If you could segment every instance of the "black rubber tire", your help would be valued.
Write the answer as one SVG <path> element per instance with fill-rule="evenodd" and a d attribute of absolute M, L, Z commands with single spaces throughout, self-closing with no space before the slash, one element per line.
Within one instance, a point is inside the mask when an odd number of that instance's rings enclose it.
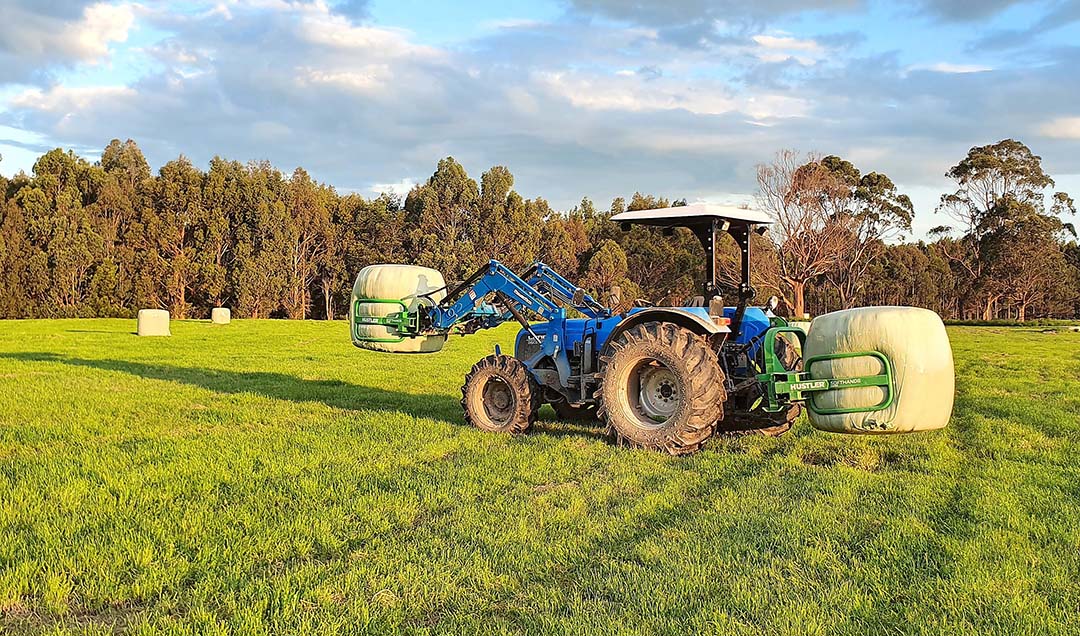
<path fill-rule="evenodd" d="M 462 405 L 466 421 L 482 430 L 515 434 L 525 434 L 534 422 L 540 403 L 540 389 L 524 363 L 510 356 L 492 354 L 478 361 L 466 376 L 462 391 Z"/>
<path fill-rule="evenodd" d="M 798 404 L 790 404 L 786 410 L 775 413 L 769 413 L 759 409 L 747 413 L 731 412 L 725 423 L 725 434 L 734 436 L 743 435 L 761 435 L 769 437 L 777 437 L 789 431 L 802 411 L 802 406 Z M 781 337 L 779 341 L 782 345 L 777 352 L 777 354 L 785 368 L 792 372 L 802 370 L 802 359 L 794 347 Z"/>
<path fill-rule="evenodd" d="M 559 420 L 579 422 L 586 421 L 594 421 L 598 419 L 597 410 L 596 405 L 576 406 L 564 401 L 557 401 L 550 403 Z"/>
<path fill-rule="evenodd" d="M 674 324 L 650 322 L 633 327 L 619 335 L 608 345 L 600 359 L 602 367 L 602 379 L 597 395 L 600 401 L 599 416 L 619 442 L 637 447 L 662 450 L 673 455 L 686 455 L 700 450 L 714 432 L 717 423 L 723 416 L 723 404 L 725 400 L 724 375 L 714 351 L 709 348 L 704 338 Z M 679 399 L 673 413 L 663 422 L 650 421 L 636 406 L 631 386 L 633 373 L 643 364 L 662 364 L 674 377 Z"/>
<path fill-rule="evenodd" d="M 789 431 L 801 412 L 801 405 L 791 405 L 787 410 L 776 413 L 755 413 L 731 416 L 731 426 L 723 431 L 724 435 L 736 436 L 745 435 L 760 435 L 770 437 L 777 437 Z"/>

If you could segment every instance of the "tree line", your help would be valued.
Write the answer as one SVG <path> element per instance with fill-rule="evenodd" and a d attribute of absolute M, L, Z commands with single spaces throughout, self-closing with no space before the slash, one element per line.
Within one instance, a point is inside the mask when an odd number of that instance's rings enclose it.
<path fill-rule="evenodd" d="M 680 304 L 699 291 L 704 273 L 704 252 L 688 230 L 668 236 L 645 226 L 625 232 L 608 219 L 614 213 L 686 203 L 638 193 L 600 210 L 587 197 L 567 212 L 554 211 L 544 198 L 525 199 L 515 191 L 510 170 L 496 165 L 475 181 L 454 158 L 441 159 L 431 177 L 402 197 L 386 194 L 370 199 L 316 182 L 301 167 L 286 175 L 266 162 L 242 163 L 215 157 L 204 171 L 182 156 L 153 172 L 135 141 L 112 140 L 95 164 L 57 148 L 38 158 L 31 172 L 0 179 L 0 318 L 130 316 L 139 308 L 165 308 L 176 318 L 207 317 L 211 307 L 228 306 L 240 317 L 337 318 L 347 311 L 353 276 L 365 265 L 392 262 L 421 264 L 440 270 L 449 281 L 461 280 L 491 257 L 517 270 L 541 259 L 602 298 L 618 287 L 624 305 L 640 298 L 659 304 Z M 902 242 L 916 213 L 911 202 L 884 173 L 864 173 L 843 158 L 782 151 L 758 169 L 758 205 L 777 221 L 764 236 L 754 235 L 753 282 L 760 295 L 778 295 L 783 313 L 798 315 L 866 304 L 904 304 L 928 307 L 948 318 L 1074 317 L 1080 314 L 1080 251 L 1067 216 L 1076 213 L 1071 197 L 1059 191 L 1045 197 L 1053 182 L 1037 157 L 1021 142 L 1008 140 L 973 148 L 947 175 L 955 184 L 934 213 L 952 222 L 933 229 L 930 242 Z M 738 250 L 727 236 L 716 258 L 721 285 L 733 290 L 738 281 Z"/>

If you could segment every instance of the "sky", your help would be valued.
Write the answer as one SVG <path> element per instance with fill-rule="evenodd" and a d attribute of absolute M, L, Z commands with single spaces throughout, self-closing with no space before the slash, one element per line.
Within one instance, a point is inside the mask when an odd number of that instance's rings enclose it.
<path fill-rule="evenodd" d="M 111 138 L 135 139 L 155 168 L 181 154 L 204 167 L 215 154 L 240 161 L 267 159 L 286 172 L 299 165 L 340 190 L 372 196 L 381 191 L 402 192 L 431 175 L 439 158 L 452 155 L 476 178 L 492 165 L 508 166 L 523 197 L 545 197 L 557 209 L 567 210 L 586 195 L 605 209 L 612 198 L 636 192 L 717 203 L 750 203 L 756 190 L 755 167 L 782 149 L 841 155 L 865 172 L 884 172 L 916 203 L 915 240 L 946 220 L 933 209 L 950 184 L 943 174 L 973 147 L 1012 137 L 1029 144 L 1061 189 L 1080 197 L 1080 0 L 914 0 L 894 3 L 857 0 L 604 0 L 415 2 L 411 0 L 244 0 L 157 2 L 58 0 L 0 0 L 0 175 L 31 170 L 36 156 L 58 146 L 94 160 Z"/>

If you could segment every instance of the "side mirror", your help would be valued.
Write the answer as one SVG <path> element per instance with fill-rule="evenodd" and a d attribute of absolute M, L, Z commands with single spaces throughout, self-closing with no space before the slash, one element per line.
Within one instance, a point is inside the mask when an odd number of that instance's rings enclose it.
<path fill-rule="evenodd" d="M 779 298 L 774 295 L 767 300 L 766 306 L 769 311 L 775 311 L 779 304 Z"/>

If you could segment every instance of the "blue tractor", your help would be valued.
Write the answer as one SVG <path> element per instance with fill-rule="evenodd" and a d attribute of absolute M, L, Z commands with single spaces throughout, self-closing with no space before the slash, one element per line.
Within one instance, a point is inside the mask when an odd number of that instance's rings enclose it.
<path fill-rule="evenodd" d="M 405 337 L 435 334 L 470 333 L 514 319 L 521 324 L 512 357 L 498 350 L 476 363 L 465 379 L 461 401 L 467 421 L 484 430 L 522 434 L 530 428 L 541 405 L 548 402 L 562 418 L 594 418 L 602 421 L 619 442 L 681 455 L 697 451 L 717 432 L 779 434 L 788 430 L 799 412 L 804 390 L 810 390 L 795 343 L 805 340 L 805 333 L 771 314 L 775 300 L 766 308 L 749 306 L 756 294 L 750 283 L 751 235 L 771 222 L 767 216 L 757 211 L 712 205 L 695 205 L 620 213 L 611 218 L 627 231 L 633 223 L 662 228 L 667 235 L 679 226 L 691 230 L 707 252 L 703 293 L 680 307 L 657 307 L 641 301 L 619 314 L 540 262 L 519 275 L 493 259 L 437 301 L 428 293 L 409 311 L 399 298 L 373 302 L 397 302 L 404 310 L 384 317 L 353 317 L 354 325 L 382 325 Z M 719 232 L 731 234 L 741 251 L 741 277 L 734 306 L 724 306 L 715 274 L 715 251 Z"/>

